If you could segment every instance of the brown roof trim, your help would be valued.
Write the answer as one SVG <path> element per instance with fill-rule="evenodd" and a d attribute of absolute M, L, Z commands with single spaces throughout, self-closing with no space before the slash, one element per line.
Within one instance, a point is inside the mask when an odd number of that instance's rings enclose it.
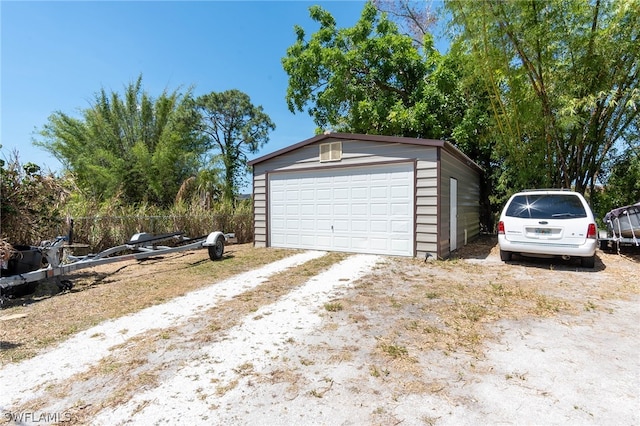
<path fill-rule="evenodd" d="M 247 163 L 251 166 L 311 144 L 329 139 L 334 140 L 349 140 L 398 143 L 444 148 L 447 151 L 471 167 L 482 173 L 481 167 L 450 143 L 442 140 L 425 139 L 395 136 L 375 135 L 344 133 L 324 133 L 326 134 L 317 135 L 313 137 L 252 160 Z"/>

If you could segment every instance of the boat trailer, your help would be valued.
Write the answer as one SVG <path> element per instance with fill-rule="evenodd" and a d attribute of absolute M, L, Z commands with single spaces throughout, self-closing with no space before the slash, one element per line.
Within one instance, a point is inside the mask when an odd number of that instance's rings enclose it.
<path fill-rule="evenodd" d="M 619 255 L 622 247 L 631 247 L 640 248 L 640 202 L 633 205 L 617 208 L 612 210 L 605 215 L 604 221 L 608 229 L 600 231 L 599 240 L 600 249 L 616 250 Z"/>
<path fill-rule="evenodd" d="M 70 290 L 73 286 L 69 280 L 62 280 L 60 277 L 77 270 L 112 263 L 130 260 L 136 260 L 183 251 L 198 249 L 206 247 L 211 260 L 220 260 L 223 256 L 225 243 L 235 240 L 235 234 L 227 234 L 217 231 L 210 233 L 207 237 L 189 238 L 185 237 L 183 232 L 155 235 L 144 233 L 138 233 L 132 236 L 130 240 L 124 244 L 104 250 L 96 254 L 89 254 L 85 256 L 74 256 L 64 251 L 75 246 L 69 243 L 69 236 L 61 236 L 51 241 L 44 241 L 39 247 L 25 246 L 25 250 L 19 250 L 17 256 L 12 265 L 7 262 L 3 262 L 0 280 L 0 306 L 10 296 L 14 294 L 17 287 L 49 278 L 56 278 L 58 287 L 62 290 Z M 174 246 L 158 245 L 169 240 L 175 240 Z"/>

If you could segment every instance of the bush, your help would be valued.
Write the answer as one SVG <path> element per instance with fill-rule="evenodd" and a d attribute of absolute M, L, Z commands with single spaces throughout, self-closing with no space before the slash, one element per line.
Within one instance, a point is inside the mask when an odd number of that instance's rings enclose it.
<path fill-rule="evenodd" d="M 65 228 L 66 219 L 61 212 L 71 193 L 71 181 L 57 177 L 52 173 L 44 173 L 37 165 L 30 163 L 21 166 L 15 153 L 14 158 L 7 164 L 0 160 L 1 185 L 0 190 L 0 233 L 3 238 L 15 245 L 29 245 L 38 244 L 43 236 L 56 235 Z"/>
<path fill-rule="evenodd" d="M 192 238 L 205 236 L 214 231 L 234 232 L 240 244 L 253 241 L 253 216 L 251 200 L 244 200 L 235 205 L 219 202 L 211 207 L 204 206 L 196 200 L 189 202 L 177 201 L 172 207 L 164 209 L 145 203 L 136 206 L 124 202 L 119 196 L 100 204 L 83 196 L 73 185 L 72 179 L 56 177 L 53 173 L 43 173 L 38 165 L 30 163 L 21 166 L 17 158 L 6 164 L 0 161 L 1 171 L 0 206 L 0 238 L 13 245 L 38 245 L 43 241 L 67 234 L 73 219 L 74 242 L 88 244 L 91 251 L 96 252 L 125 243 L 136 233 L 145 232 L 155 234 L 171 233 L 179 231 Z"/>
<path fill-rule="evenodd" d="M 100 251 L 113 246 L 119 245 L 127 241 L 136 233 L 145 232 L 153 234 L 160 234 L 176 232 L 184 232 L 186 236 L 193 238 L 203 237 L 214 231 L 221 231 L 227 233 L 234 232 L 240 244 L 253 241 L 253 216 L 250 202 L 242 202 L 236 207 L 225 204 L 215 205 L 212 210 L 193 205 L 178 204 L 167 210 L 162 210 L 147 206 L 142 206 L 137 208 L 120 206 L 116 209 L 109 209 L 103 210 L 94 215 L 79 216 L 74 219 L 74 242 L 89 244 L 92 251 Z"/>

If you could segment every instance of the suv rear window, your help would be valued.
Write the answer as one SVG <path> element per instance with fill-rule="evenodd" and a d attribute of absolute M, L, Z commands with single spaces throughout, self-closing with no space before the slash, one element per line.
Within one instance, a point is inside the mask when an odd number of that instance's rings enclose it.
<path fill-rule="evenodd" d="M 541 194 L 539 195 L 521 195 L 515 196 L 509 205 L 506 212 L 506 216 L 522 218 L 543 219 L 559 219 L 574 218 L 578 217 L 583 218 L 588 216 L 581 201 L 577 196 L 566 194 Z"/>

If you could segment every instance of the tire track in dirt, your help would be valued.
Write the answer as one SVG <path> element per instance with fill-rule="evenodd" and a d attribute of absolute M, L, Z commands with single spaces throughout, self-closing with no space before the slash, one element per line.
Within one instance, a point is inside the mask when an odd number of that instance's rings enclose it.
<path fill-rule="evenodd" d="M 326 254 L 320 251 L 307 251 L 272 263 L 255 270 L 244 273 L 165 303 L 147 308 L 135 314 L 108 321 L 77 334 L 51 350 L 35 357 L 19 363 L 5 365 L 0 371 L 0 411 L 9 412 L 12 406 L 22 404 L 41 395 L 45 389 L 86 370 L 109 354 L 112 348 L 148 331 L 179 325 L 198 313 L 234 296 L 255 287 L 268 280 L 270 276 L 289 268 L 297 266 Z"/>
<path fill-rule="evenodd" d="M 176 375 L 150 390 L 140 393 L 127 403 L 114 409 L 105 410 L 92 420 L 92 424 L 122 424 L 128 422 L 141 423 L 198 424 L 207 421 L 212 414 L 212 407 L 218 404 L 226 389 L 231 390 L 247 372 L 258 373 L 268 368 L 279 353 L 287 353 L 287 343 L 301 338 L 320 325 L 322 318 L 318 312 L 324 305 L 373 269 L 382 259 L 377 255 L 357 255 L 348 258 L 310 279 L 306 283 L 275 303 L 263 307 L 228 332 L 225 339 L 205 346 L 197 353 L 190 353 L 184 368 L 180 369 Z"/>

